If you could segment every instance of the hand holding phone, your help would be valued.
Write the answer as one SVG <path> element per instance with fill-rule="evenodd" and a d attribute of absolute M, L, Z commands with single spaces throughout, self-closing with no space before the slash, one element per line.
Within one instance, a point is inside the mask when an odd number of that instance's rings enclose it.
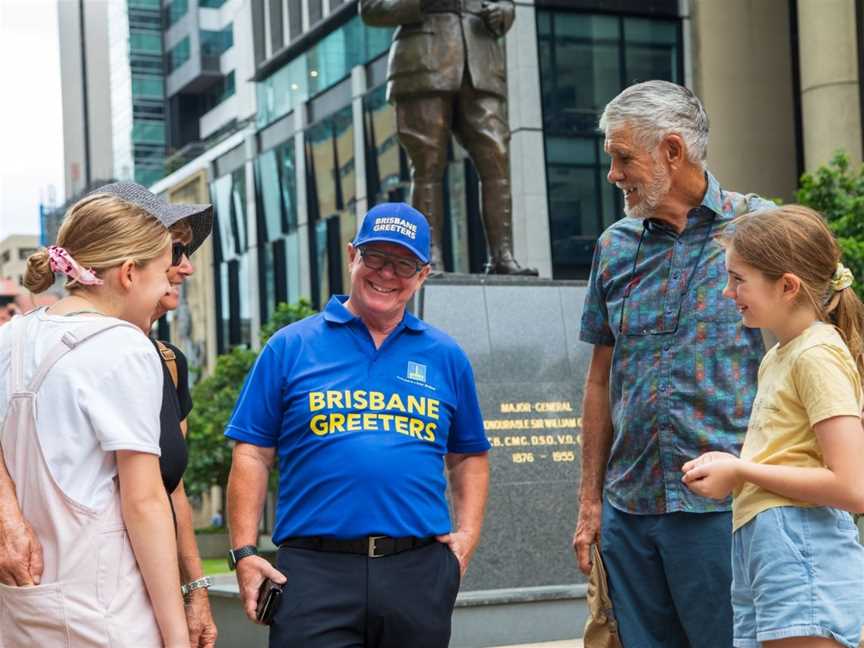
<path fill-rule="evenodd" d="M 276 583 L 268 578 L 263 581 L 259 589 L 257 606 L 256 611 L 256 618 L 259 623 L 266 625 L 271 625 L 282 595 L 282 585 Z"/>

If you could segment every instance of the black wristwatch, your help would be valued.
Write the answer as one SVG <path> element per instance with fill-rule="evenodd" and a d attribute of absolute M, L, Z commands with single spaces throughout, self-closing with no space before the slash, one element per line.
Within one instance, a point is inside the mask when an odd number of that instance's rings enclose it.
<path fill-rule="evenodd" d="M 231 571 L 235 570 L 238 562 L 242 559 L 246 557 L 258 554 L 257 547 L 253 545 L 247 545 L 235 549 L 231 549 L 228 553 L 228 565 Z"/>

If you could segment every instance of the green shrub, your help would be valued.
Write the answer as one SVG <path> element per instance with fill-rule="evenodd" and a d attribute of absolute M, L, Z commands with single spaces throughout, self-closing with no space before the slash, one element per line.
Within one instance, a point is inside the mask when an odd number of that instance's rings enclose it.
<path fill-rule="evenodd" d="M 843 254 L 843 262 L 853 273 L 855 277 L 854 288 L 859 297 L 864 296 L 861 282 L 864 277 L 864 165 L 853 170 L 847 155 L 841 151 L 837 151 L 828 165 L 821 167 L 812 173 L 806 173 L 801 177 L 800 186 L 795 197 L 797 202 L 815 209 L 824 215 L 837 238 Z"/>

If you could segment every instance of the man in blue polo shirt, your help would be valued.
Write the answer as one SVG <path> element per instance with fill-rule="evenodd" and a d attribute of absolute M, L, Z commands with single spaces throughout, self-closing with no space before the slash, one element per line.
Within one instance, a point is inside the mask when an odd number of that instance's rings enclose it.
<path fill-rule="evenodd" d="M 266 344 L 248 377 L 225 434 L 236 441 L 228 487 L 228 516 L 240 592 L 247 615 L 254 620 L 259 586 L 265 577 L 286 585 L 270 633 L 270 648 L 305 647 L 445 648 L 449 643 L 451 614 L 461 578 L 478 543 L 488 488 L 488 449 L 472 371 L 466 355 L 450 337 L 409 314 L 404 308 L 429 274 L 429 227 L 423 215 L 404 203 L 376 205 L 366 216 L 354 242 L 348 245 L 351 280 L 350 296 L 333 296 L 323 312 L 282 329 Z M 269 471 L 278 457 L 279 489 L 273 540 L 279 547 L 276 569 L 255 554 L 259 518 L 265 499 Z M 445 465 L 450 481 L 457 530 L 452 530 L 446 498 Z"/>

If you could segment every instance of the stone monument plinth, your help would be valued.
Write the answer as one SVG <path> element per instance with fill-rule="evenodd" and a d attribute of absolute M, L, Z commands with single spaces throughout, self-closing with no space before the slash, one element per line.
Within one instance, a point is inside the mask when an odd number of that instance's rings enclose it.
<path fill-rule="evenodd" d="M 415 298 L 414 313 L 454 337 L 470 357 L 476 380 L 487 435 L 490 441 L 490 491 L 481 543 L 462 584 L 454 622 L 452 648 L 464 648 L 580 637 L 584 621 L 585 579 L 577 567 L 570 541 L 575 526 L 580 465 L 581 403 L 592 347 L 578 340 L 586 283 L 521 277 L 447 274 L 429 279 Z"/>

